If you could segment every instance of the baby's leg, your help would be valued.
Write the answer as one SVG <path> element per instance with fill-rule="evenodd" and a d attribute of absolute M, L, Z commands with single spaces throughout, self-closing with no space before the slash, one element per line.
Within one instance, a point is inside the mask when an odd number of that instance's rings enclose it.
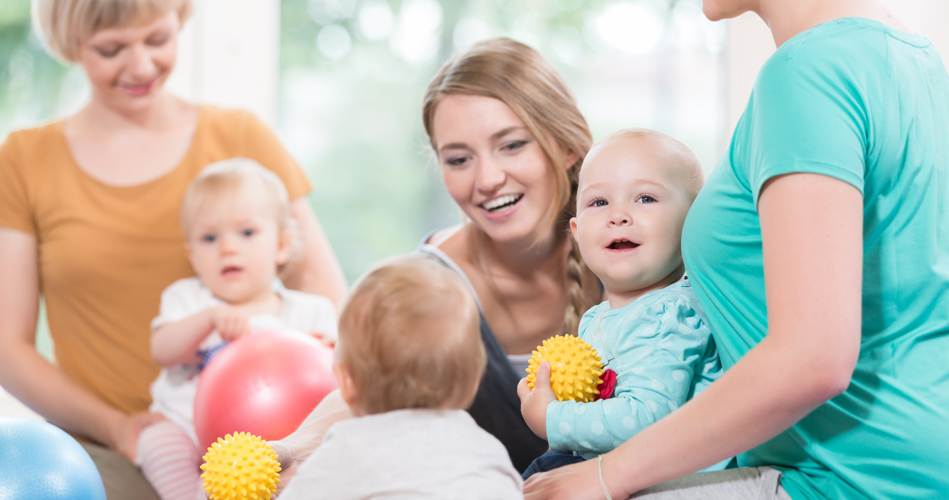
<path fill-rule="evenodd" d="M 201 456 L 190 437 L 178 426 L 168 421 L 161 421 L 143 429 L 138 439 L 137 463 L 145 476 L 153 486 L 163 500 L 198 499 L 206 499 L 200 476 L 201 472 L 200 467 Z"/>

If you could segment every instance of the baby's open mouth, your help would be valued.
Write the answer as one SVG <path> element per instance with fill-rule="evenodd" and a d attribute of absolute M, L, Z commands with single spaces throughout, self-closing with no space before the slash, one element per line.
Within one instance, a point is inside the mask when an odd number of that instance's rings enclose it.
<path fill-rule="evenodd" d="M 619 239 L 613 241 L 607 248 L 614 250 L 624 250 L 636 248 L 640 245 L 625 239 Z"/>
<path fill-rule="evenodd" d="M 500 211 L 510 207 L 517 203 L 523 196 L 523 194 L 513 194 L 509 195 L 500 196 L 494 199 L 485 202 L 480 205 L 481 207 L 490 212 Z"/>
<path fill-rule="evenodd" d="M 229 275 L 241 272 L 242 270 L 243 269 L 237 266 L 225 266 L 221 272 L 222 275 Z"/>

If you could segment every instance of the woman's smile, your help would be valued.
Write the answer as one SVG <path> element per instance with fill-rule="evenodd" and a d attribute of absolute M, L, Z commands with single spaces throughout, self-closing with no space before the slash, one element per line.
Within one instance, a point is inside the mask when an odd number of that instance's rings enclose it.
<path fill-rule="evenodd" d="M 497 197 L 482 203 L 478 205 L 487 220 L 494 222 L 498 222 L 506 219 L 515 213 L 520 206 L 520 201 L 525 198 L 523 194 L 511 194 Z"/>
<path fill-rule="evenodd" d="M 148 94 L 153 88 L 159 77 L 156 75 L 155 77 L 141 84 L 134 84 L 119 82 L 117 85 L 118 88 L 130 95 L 136 96 Z"/>

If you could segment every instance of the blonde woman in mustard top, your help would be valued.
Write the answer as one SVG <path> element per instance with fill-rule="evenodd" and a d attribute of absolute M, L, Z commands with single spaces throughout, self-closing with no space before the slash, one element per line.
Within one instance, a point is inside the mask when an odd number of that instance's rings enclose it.
<path fill-rule="evenodd" d="M 101 470 L 109 498 L 157 498 L 127 457 L 134 457 L 137 433 L 154 418 L 145 413 L 149 403 L 148 387 L 159 371 L 149 352 L 149 322 L 157 313 L 161 291 L 174 281 L 193 275 L 185 255 L 178 219 L 179 204 L 186 186 L 205 165 L 230 157 L 250 157 L 276 173 L 287 186 L 304 249 L 286 281 L 286 286 L 340 300 L 346 286 L 340 267 L 305 197 L 311 189 L 306 177 L 272 132 L 249 113 L 189 104 L 161 88 L 175 66 L 177 36 L 191 9 L 190 0 L 33 0 L 34 21 L 53 55 L 82 67 L 92 86 L 91 100 L 76 115 L 42 127 L 11 133 L 0 149 L 0 384 L 43 417 L 80 438 Z M 57 363 L 51 365 L 34 350 L 39 293 L 45 298 Z"/>

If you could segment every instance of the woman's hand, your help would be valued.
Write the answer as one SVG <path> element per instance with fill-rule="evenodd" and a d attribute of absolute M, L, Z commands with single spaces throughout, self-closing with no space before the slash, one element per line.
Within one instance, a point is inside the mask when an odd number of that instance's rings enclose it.
<path fill-rule="evenodd" d="M 597 459 L 591 459 L 583 462 L 558 468 L 546 473 L 533 474 L 524 484 L 524 500 L 601 500 L 606 498 L 599 481 L 599 476 Z M 618 500 L 627 498 L 611 494 L 614 500 Z"/>
<path fill-rule="evenodd" d="M 144 412 L 128 415 L 122 415 L 112 429 L 112 442 L 107 444 L 112 448 L 121 454 L 132 463 L 135 463 L 137 452 L 137 441 L 142 429 L 165 418 L 161 414 Z"/>
<path fill-rule="evenodd" d="M 538 368 L 536 376 L 534 389 L 529 388 L 526 377 L 519 382 L 517 389 L 518 396 L 521 400 L 521 407 L 522 415 L 531 430 L 540 438 L 547 440 L 546 425 L 546 418 L 547 406 L 557 399 L 551 387 L 550 379 L 551 371 L 548 361 L 542 361 Z"/>
<path fill-rule="evenodd" d="M 268 443 L 277 456 L 277 460 L 281 469 L 279 475 L 280 483 L 278 483 L 278 494 L 287 485 L 294 476 L 298 468 L 300 461 L 295 459 L 292 449 L 286 444 L 281 441 L 273 441 Z"/>

